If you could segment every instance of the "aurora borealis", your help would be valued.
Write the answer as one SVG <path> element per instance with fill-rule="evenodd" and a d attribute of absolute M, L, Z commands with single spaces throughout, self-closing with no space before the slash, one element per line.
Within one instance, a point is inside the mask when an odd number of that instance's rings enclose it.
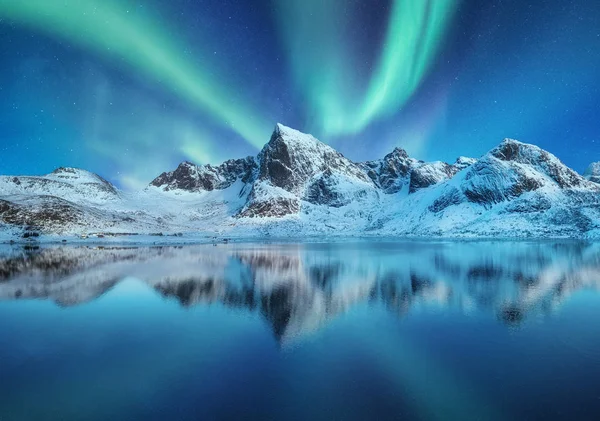
<path fill-rule="evenodd" d="M 357 8 L 358 2 L 343 0 L 322 1 L 318 0 L 278 0 L 276 7 L 278 11 L 278 19 L 290 57 L 291 71 L 302 92 L 306 94 L 310 116 L 315 120 L 318 131 L 328 135 L 334 135 L 359 132 L 379 117 L 393 115 L 413 94 L 425 76 L 450 21 L 457 3 L 455 0 L 431 1 L 396 0 L 392 1 L 388 19 L 386 33 L 382 41 L 380 56 L 376 58 L 363 93 L 357 94 L 350 89 L 358 84 L 352 64 L 352 43 L 348 43 L 353 30 L 352 21 L 348 13 L 338 14 L 346 8 Z M 328 63 L 324 66 L 315 66 L 315 63 Z"/>
<path fill-rule="evenodd" d="M 1 71 L 0 76 L 0 126 L 2 130 L 0 174 L 42 174 L 60 166 L 79 166 L 98 173 L 126 188 L 139 187 L 184 159 L 200 163 L 218 163 L 223 159 L 255 154 L 267 140 L 276 121 L 316 135 L 354 160 L 375 159 L 399 145 L 419 159 L 452 161 L 459 155 L 480 156 L 506 136 L 545 147 L 580 172 L 593 160 L 600 160 L 599 136 L 600 69 L 600 5 L 588 1 L 456 0 L 391 0 L 366 2 L 355 0 L 165 1 L 153 0 L 0 0 Z"/>
<path fill-rule="evenodd" d="M 149 76 L 173 91 L 181 98 L 190 100 L 200 109 L 212 115 L 247 140 L 261 147 L 261 128 L 266 126 L 254 120 L 249 106 L 239 106 L 237 101 L 232 100 L 232 93 L 227 85 L 216 81 L 211 63 L 205 61 L 201 66 L 192 66 L 179 49 L 174 35 L 168 34 L 156 20 L 130 15 L 126 2 L 109 0 L 64 0 L 60 1 L 36 0 L 17 2 L 10 0 L 0 0 L 0 12 L 6 17 L 30 26 L 34 29 L 38 28 L 77 44 L 86 49 L 110 59 L 121 60 L 131 66 L 133 70 Z"/>

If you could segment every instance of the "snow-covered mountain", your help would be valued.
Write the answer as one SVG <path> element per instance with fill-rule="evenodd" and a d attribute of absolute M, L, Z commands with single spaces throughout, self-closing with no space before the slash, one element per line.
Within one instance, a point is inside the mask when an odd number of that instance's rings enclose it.
<path fill-rule="evenodd" d="M 454 164 L 418 161 L 398 147 L 380 160 L 355 163 L 334 149 L 311 136 L 278 124 L 270 139 L 257 156 L 227 161 L 218 166 L 182 163 L 173 171 L 161 174 L 140 192 L 121 192 L 101 177 L 83 170 L 64 167 L 42 177 L 0 177 L 0 225 L 5 239 L 16 239 L 35 231 L 45 237 L 86 235 L 92 233 L 113 234 L 184 233 L 191 237 L 219 235 L 235 236 L 376 235 L 474 237 L 558 237 L 595 238 L 600 236 L 600 185 L 595 183 L 596 168 L 592 166 L 585 178 L 562 164 L 555 156 L 535 146 L 508 139 L 477 160 L 460 156 Z"/>
<path fill-rule="evenodd" d="M 119 198 L 119 193 L 115 187 L 98 175 L 81 169 L 61 167 L 49 174 L 42 176 L 0 176 L 0 196 L 35 196 L 52 195 L 70 201 L 95 204 L 116 200 Z"/>
<path fill-rule="evenodd" d="M 258 155 L 258 170 L 247 202 L 239 217 L 278 217 L 300 213 L 303 202 L 318 206 L 339 207 L 363 200 L 377 200 L 376 186 L 360 167 L 329 146 L 310 136 L 278 124 L 270 140 Z"/>

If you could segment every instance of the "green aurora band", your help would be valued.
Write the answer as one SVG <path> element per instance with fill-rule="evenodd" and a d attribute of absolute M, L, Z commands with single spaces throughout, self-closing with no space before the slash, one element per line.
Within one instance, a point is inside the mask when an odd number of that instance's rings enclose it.
<path fill-rule="evenodd" d="M 437 53 L 440 41 L 452 19 L 459 0 L 394 0 L 382 49 L 366 84 L 355 70 L 358 65 L 349 47 L 355 31 L 351 17 L 358 14 L 347 12 L 359 3 L 346 0 L 274 0 L 277 25 L 287 50 L 293 79 L 307 101 L 309 127 L 324 135 L 355 134 L 367 127 L 372 121 L 392 115 L 406 103 L 418 88 Z M 129 13 L 127 6 L 136 7 L 127 0 L 0 0 L 0 16 L 87 48 L 106 58 L 112 59 L 160 82 L 172 92 L 208 113 L 215 121 L 233 130 L 257 148 L 262 147 L 273 123 L 256 116 L 255 107 L 212 75 L 219 73 L 206 60 L 200 68 L 182 54 L 181 44 L 165 27 L 161 20 L 137 13 Z M 205 60 L 210 54 L 202 54 Z"/>
<path fill-rule="evenodd" d="M 359 87 L 351 51 L 347 50 L 356 32 L 347 9 L 357 4 L 345 0 L 274 0 L 277 20 L 289 58 L 292 73 L 297 87 L 309 103 L 309 119 L 319 132 L 328 135 L 353 134 L 359 132 L 376 119 L 389 116 L 398 111 L 413 95 L 426 75 L 438 51 L 442 38 L 454 16 L 459 0 L 393 0 L 392 8 L 382 50 L 365 87 Z"/>
<path fill-rule="evenodd" d="M 252 105 L 240 99 L 239 92 L 227 89 L 213 77 L 209 68 L 200 68 L 183 55 L 181 46 L 165 28 L 164 22 L 138 13 L 129 13 L 128 5 L 132 10 L 136 7 L 127 1 L 105 0 L 0 0 L 0 18 L 6 18 L 15 22 L 66 40 L 108 58 L 125 63 L 131 68 L 160 82 L 178 96 L 205 111 L 216 121 L 230 128 L 256 147 L 262 147 L 272 125 L 258 118 Z"/>

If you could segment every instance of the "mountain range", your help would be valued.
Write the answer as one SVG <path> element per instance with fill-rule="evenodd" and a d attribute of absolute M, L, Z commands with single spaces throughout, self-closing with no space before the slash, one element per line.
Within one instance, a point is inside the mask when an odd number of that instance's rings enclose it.
<path fill-rule="evenodd" d="M 552 154 L 536 146 L 507 138 L 479 159 L 460 157 L 454 163 L 424 162 L 410 157 L 403 149 L 397 148 L 380 160 L 356 163 L 308 134 L 277 124 L 270 139 L 257 156 L 229 160 L 217 166 L 183 162 L 175 170 L 162 173 L 141 191 L 123 192 L 98 175 L 77 168 L 59 168 L 46 176 L 0 176 L 0 239 L 5 241 L 25 238 L 48 239 L 79 238 L 88 236 L 173 235 L 189 238 L 220 236 L 243 237 L 366 236 L 584 238 L 600 238 L 600 163 L 592 164 L 583 176 L 566 166 Z"/>

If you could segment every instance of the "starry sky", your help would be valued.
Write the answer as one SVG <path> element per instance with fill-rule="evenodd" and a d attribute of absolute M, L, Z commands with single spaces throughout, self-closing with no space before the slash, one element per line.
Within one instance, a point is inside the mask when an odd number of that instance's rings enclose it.
<path fill-rule="evenodd" d="M 600 157 L 600 2 L 583 0 L 139 0 L 0 0 L 0 174 L 44 174 L 60 166 L 74 166 L 94 171 L 125 189 L 141 188 L 159 174 L 186 160 L 201 164 L 217 164 L 226 159 L 255 155 L 269 138 L 276 121 L 310 133 L 357 161 L 380 158 L 398 145 L 418 159 L 453 161 L 460 155 L 479 157 L 507 136 L 544 147 L 579 172 Z"/>

